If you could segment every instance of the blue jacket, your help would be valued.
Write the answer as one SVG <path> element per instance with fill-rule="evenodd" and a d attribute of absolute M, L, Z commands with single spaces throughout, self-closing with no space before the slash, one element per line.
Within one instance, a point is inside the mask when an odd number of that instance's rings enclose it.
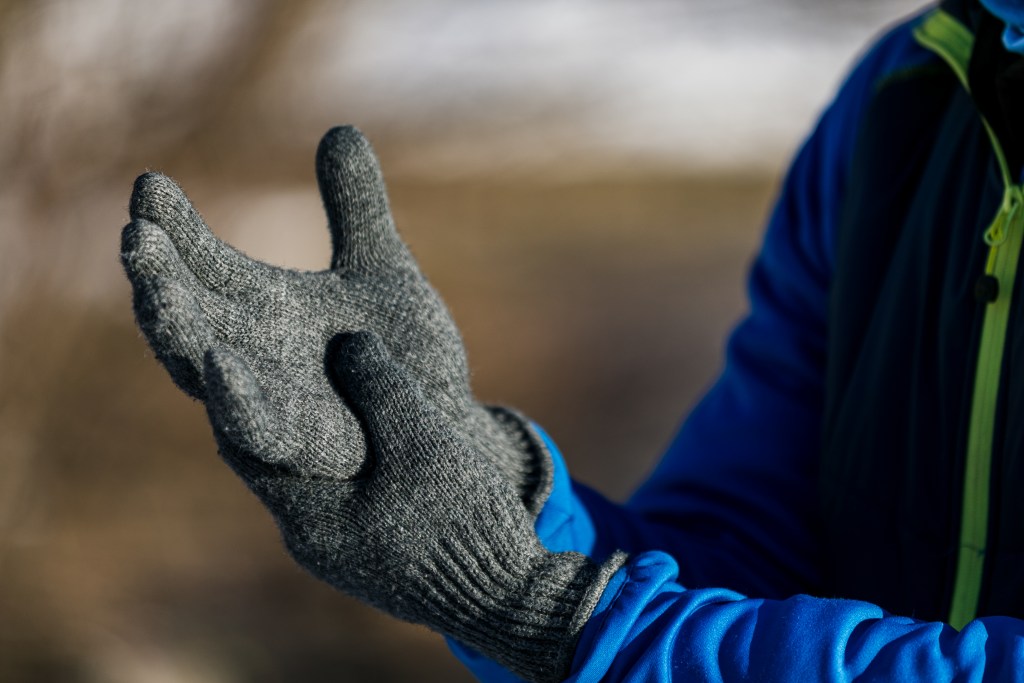
<path fill-rule="evenodd" d="M 951 2 L 900 24 L 881 38 L 858 64 L 797 155 L 787 175 L 749 279 L 750 314 L 732 333 L 723 374 L 685 422 L 657 469 L 624 506 L 570 480 L 554 445 L 555 488 L 537 522 L 538 535 L 553 550 L 579 550 L 599 560 L 618 548 L 632 555 L 612 580 L 582 634 L 569 680 L 840 680 L 857 677 L 892 680 L 1024 680 L 1024 621 L 1002 613 L 1024 617 L 1024 581 L 1014 525 L 1022 509 L 998 483 L 1022 476 L 1010 414 L 1024 383 L 1005 381 L 1018 351 L 1013 324 L 1016 259 L 1024 232 L 1019 145 L 1000 145 L 1014 136 L 991 107 L 1002 100 L 971 80 L 980 7 Z M 483 680 L 515 680 L 494 665 L 453 643 L 457 655 Z"/>

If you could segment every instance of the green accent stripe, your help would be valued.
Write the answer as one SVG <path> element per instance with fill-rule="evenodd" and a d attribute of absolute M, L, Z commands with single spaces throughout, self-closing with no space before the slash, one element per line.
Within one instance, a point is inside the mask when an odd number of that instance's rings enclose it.
<path fill-rule="evenodd" d="M 959 556 L 949 623 L 960 629 L 976 616 L 982 581 L 987 540 L 992 449 L 1003 355 L 1014 283 L 1024 232 L 1022 220 L 1020 188 L 1011 186 L 1007 190 L 1003 204 L 987 234 L 991 245 L 986 273 L 995 277 L 999 283 L 997 299 L 986 307 L 980 342 L 968 435 L 967 458 L 965 463 Z"/>
<path fill-rule="evenodd" d="M 986 306 L 974 382 L 974 397 L 971 407 L 971 421 L 968 433 L 968 448 L 964 474 L 964 506 L 961 518 L 961 537 L 949 624 L 960 630 L 977 615 L 988 536 L 989 487 L 991 480 L 992 445 L 1003 352 L 1006 344 L 1011 302 L 1024 233 L 1021 189 L 1011 185 L 993 223 L 984 234 L 990 245 L 985 271 L 999 282 L 998 297 Z"/>
<path fill-rule="evenodd" d="M 913 30 L 913 35 L 918 43 L 934 52 L 944 59 L 953 70 L 965 88 L 968 88 L 967 70 L 974 44 L 974 37 L 970 30 L 951 15 L 940 9 L 935 9 L 927 14 Z"/>
<path fill-rule="evenodd" d="M 1020 210 L 1023 197 L 1020 187 L 1014 184 L 1001 146 L 988 122 L 982 119 L 1000 167 L 1005 189 L 1003 203 L 983 237 L 990 248 L 985 272 L 998 280 L 998 297 L 986 306 L 976 366 L 965 462 L 958 561 L 949 621 L 956 628 L 962 628 L 976 616 L 983 578 L 989 519 L 992 451 L 1001 371 L 1012 296 L 1024 232 L 1024 211 Z M 914 29 L 914 37 L 920 44 L 936 53 L 946 61 L 968 91 L 967 71 L 974 40 L 970 31 L 952 16 L 940 10 L 934 10 Z"/>

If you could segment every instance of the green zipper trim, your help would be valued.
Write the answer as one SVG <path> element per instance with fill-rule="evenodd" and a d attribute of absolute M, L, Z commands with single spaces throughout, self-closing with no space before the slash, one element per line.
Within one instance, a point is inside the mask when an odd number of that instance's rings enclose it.
<path fill-rule="evenodd" d="M 918 43 L 942 57 L 952 69 L 965 88 L 968 88 L 967 70 L 974 44 L 974 37 L 970 30 L 951 15 L 940 9 L 935 9 L 926 15 L 913 31 L 913 36 Z"/>
<path fill-rule="evenodd" d="M 976 616 L 983 577 L 989 518 L 992 450 L 1001 371 L 1012 296 L 1024 232 L 1024 212 L 1020 211 L 1024 194 L 1013 181 L 1003 150 L 989 123 L 982 118 L 1000 168 L 1005 190 L 1002 204 L 984 235 L 989 251 L 985 273 L 998 281 L 997 298 L 986 305 L 975 372 L 964 475 L 958 562 L 949 619 L 951 625 L 959 630 Z M 970 31 L 952 16 L 941 10 L 933 10 L 914 30 L 914 39 L 946 60 L 968 92 L 967 70 L 974 40 Z"/>

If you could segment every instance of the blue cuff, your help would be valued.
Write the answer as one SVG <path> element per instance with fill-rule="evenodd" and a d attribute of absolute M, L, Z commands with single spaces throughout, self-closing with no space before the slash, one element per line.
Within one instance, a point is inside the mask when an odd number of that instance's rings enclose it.
<path fill-rule="evenodd" d="M 596 530 L 591 515 L 575 493 L 567 467 L 557 446 L 548 434 L 534 423 L 533 428 L 540 436 L 551 457 L 554 472 L 552 491 L 537 519 L 535 526 L 536 533 L 544 545 L 552 552 L 576 551 L 590 556 L 596 541 Z"/>
<path fill-rule="evenodd" d="M 678 575 L 678 564 L 668 555 L 658 551 L 651 551 L 632 557 L 630 562 L 613 575 L 582 634 L 576 651 L 571 675 L 565 683 L 597 683 L 605 679 L 618 654 L 634 635 L 633 630 L 654 596 L 663 590 L 666 583 L 674 581 Z"/>

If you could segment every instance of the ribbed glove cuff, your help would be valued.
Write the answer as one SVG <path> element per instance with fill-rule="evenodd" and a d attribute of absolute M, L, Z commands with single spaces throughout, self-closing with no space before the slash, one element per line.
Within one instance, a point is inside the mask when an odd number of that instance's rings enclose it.
<path fill-rule="evenodd" d="M 617 553 L 600 566 L 580 553 L 544 553 L 529 563 L 509 558 L 507 564 L 496 558 L 484 559 L 475 554 L 471 548 L 459 545 L 450 557 L 477 564 L 471 571 L 439 573 L 451 580 L 443 590 L 465 608 L 461 613 L 451 611 L 451 602 L 434 613 L 457 615 L 452 619 L 432 625 L 496 661 L 525 680 L 541 683 L 560 681 L 568 676 L 579 637 L 611 577 L 626 561 L 625 553 Z M 517 565 L 528 564 L 525 573 Z"/>
<path fill-rule="evenodd" d="M 487 405 L 484 411 L 506 438 L 480 440 L 476 445 L 502 472 L 515 486 L 532 518 L 536 519 L 550 495 L 553 486 L 554 470 L 551 456 L 540 437 L 530 425 L 529 419 L 513 409 L 507 407 Z"/>

